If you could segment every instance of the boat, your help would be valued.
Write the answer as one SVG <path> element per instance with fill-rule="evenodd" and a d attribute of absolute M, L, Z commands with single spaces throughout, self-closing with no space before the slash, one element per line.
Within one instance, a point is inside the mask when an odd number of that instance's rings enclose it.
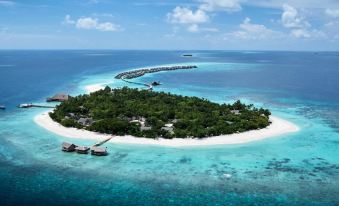
<path fill-rule="evenodd" d="M 159 82 L 155 81 L 150 84 L 153 86 L 157 86 L 162 84 L 158 81 Z"/>
<path fill-rule="evenodd" d="M 0 109 L 3 110 L 7 108 L 3 105 L 0 105 Z"/>

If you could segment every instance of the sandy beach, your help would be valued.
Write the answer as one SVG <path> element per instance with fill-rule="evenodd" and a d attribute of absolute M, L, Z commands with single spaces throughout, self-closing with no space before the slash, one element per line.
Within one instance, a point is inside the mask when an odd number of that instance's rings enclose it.
<path fill-rule="evenodd" d="M 271 115 L 270 119 L 272 122 L 272 124 L 266 128 L 258 130 L 249 131 L 247 132 L 228 135 L 224 135 L 211 137 L 202 139 L 196 139 L 192 138 L 186 139 L 177 138 L 173 139 L 164 139 L 160 138 L 155 140 L 156 139 L 141 138 L 130 136 L 115 136 L 109 141 L 113 143 L 130 144 L 157 145 L 172 147 L 181 147 L 202 146 L 217 145 L 240 144 L 251 142 L 286 134 L 299 131 L 299 127 L 290 122 L 280 118 Z M 54 121 L 49 117 L 48 112 L 45 112 L 35 116 L 34 121 L 40 126 L 58 135 L 70 138 L 90 139 L 99 141 L 111 136 L 111 135 L 104 134 L 73 128 L 67 128 Z"/>
<path fill-rule="evenodd" d="M 93 84 L 85 86 L 85 89 L 86 93 L 91 93 L 97 91 L 98 91 L 105 88 L 105 84 Z"/>

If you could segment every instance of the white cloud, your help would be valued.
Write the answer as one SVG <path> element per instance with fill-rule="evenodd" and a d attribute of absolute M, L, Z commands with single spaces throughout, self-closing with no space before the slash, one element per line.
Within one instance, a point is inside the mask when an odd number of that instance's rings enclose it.
<path fill-rule="evenodd" d="M 1 5 L 6 6 L 13 6 L 15 3 L 13 1 L 1 0 L 0 1 L 0 7 Z"/>
<path fill-rule="evenodd" d="M 119 31 L 123 30 L 120 25 L 114 24 L 110 22 L 106 22 L 100 23 L 97 18 L 85 17 L 80 18 L 77 20 L 72 20 L 70 16 L 71 15 L 66 15 L 64 20 L 63 23 L 66 24 L 75 25 L 76 28 L 81 29 L 93 30 L 106 31 Z"/>
<path fill-rule="evenodd" d="M 251 23 L 251 19 L 247 17 L 247 19 L 246 17 L 242 24 L 240 24 L 240 28 L 241 28 L 246 31 L 254 33 L 264 33 L 272 31 L 268 29 L 263 25 L 259 24 L 253 24 Z"/>
<path fill-rule="evenodd" d="M 304 29 L 295 29 L 291 31 L 291 35 L 297 38 L 307 38 L 311 37 L 310 33 L 306 30 Z"/>
<path fill-rule="evenodd" d="M 83 18 L 79 18 L 76 22 L 76 28 L 83 29 L 96 29 L 96 28 L 98 24 L 97 19 L 94 19 L 90 17 L 85 17 Z"/>
<path fill-rule="evenodd" d="M 187 29 L 187 31 L 194 33 L 201 32 L 216 32 L 220 31 L 216 28 L 202 27 L 200 27 L 200 26 L 196 24 L 194 24 L 190 25 Z"/>
<path fill-rule="evenodd" d="M 198 32 L 199 30 L 199 28 L 197 24 L 193 24 L 186 29 L 190 32 Z"/>
<path fill-rule="evenodd" d="M 119 26 L 121 25 L 117 25 L 109 22 L 104 22 L 106 23 L 102 23 L 98 24 L 96 28 L 101 31 L 120 31 L 123 29 Z"/>
<path fill-rule="evenodd" d="M 234 11 L 238 11 L 242 9 L 240 4 L 238 0 L 201 0 L 199 1 L 203 3 L 199 8 L 202 10 L 210 12 L 219 11 L 226 11 L 230 12 Z"/>
<path fill-rule="evenodd" d="M 326 9 L 325 11 L 326 15 L 328 15 L 330 17 L 335 18 L 339 17 L 339 9 Z"/>
<path fill-rule="evenodd" d="M 255 24 L 251 23 L 251 19 L 247 17 L 239 26 L 240 30 L 229 33 L 226 36 L 227 38 L 232 37 L 230 38 L 249 40 L 259 40 L 272 39 L 279 38 L 283 35 L 279 32 L 277 32 L 267 28 L 265 25 L 259 24 Z"/>
<path fill-rule="evenodd" d="M 209 21 L 209 17 L 206 13 L 206 12 L 198 8 L 195 12 L 188 8 L 184 7 L 176 7 L 173 11 L 167 14 L 167 21 L 173 24 L 181 24 L 188 25 L 187 30 L 187 31 L 192 32 L 208 31 L 208 29 L 206 28 L 201 28 L 200 29 L 199 24 L 205 23 Z"/>
<path fill-rule="evenodd" d="M 167 14 L 167 18 L 170 23 L 189 24 L 195 24 L 204 23 L 209 21 L 209 17 L 204 11 L 199 9 L 196 11 L 195 12 L 188 8 L 184 7 L 180 7 L 178 6 L 171 12 Z"/>
<path fill-rule="evenodd" d="M 299 13 L 296 8 L 293 7 L 287 4 L 284 4 L 283 7 L 282 21 L 283 25 L 287 28 L 302 28 L 309 27 L 310 25 Z"/>
<path fill-rule="evenodd" d="M 276 9 L 280 8 L 285 4 L 292 5 L 296 8 L 314 9 L 318 9 L 335 8 L 339 6 L 339 4 L 338 0 L 239 0 L 243 5 L 259 7 L 264 8 L 276 8 Z"/>
<path fill-rule="evenodd" d="M 283 12 L 281 18 L 282 23 L 285 28 L 291 29 L 291 36 L 297 38 L 309 38 L 312 36 L 312 32 L 314 34 L 317 32 L 309 31 L 310 26 L 312 25 L 307 21 L 305 19 L 298 11 L 295 7 L 285 4 L 283 6 Z"/>
<path fill-rule="evenodd" d="M 73 19 L 72 21 L 70 15 L 66 15 L 63 22 L 65 24 L 75 24 L 75 22 Z"/>
<path fill-rule="evenodd" d="M 96 4 L 99 3 L 99 0 L 89 0 L 88 3 L 92 4 Z"/>

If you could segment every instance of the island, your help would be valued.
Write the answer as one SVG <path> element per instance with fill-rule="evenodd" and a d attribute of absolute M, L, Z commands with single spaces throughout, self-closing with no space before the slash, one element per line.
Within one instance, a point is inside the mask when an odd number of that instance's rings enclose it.
<path fill-rule="evenodd" d="M 183 54 L 182 57 L 193 57 L 193 55 L 191 54 Z"/>
<path fill-rule="evenodd" d="M 116 135 L 120 136 L 129 135 L 136 137 L 151 138 L 153 139 L 158 138 L 170 139 L 175 138 L 209 138 L 207 137 L 238 133 L 265 128 L 270 125 L 270 111 L 262 108 L 256 108 L 252 105 L 246 105 L 240 102 L 239 100 L 232 104 L 218 104 L 202 98 L 177 95 L 162 92 L 134 89 L 126 87 L 118 89 L 112 89 L 108 86 L 103 89 L 92 93 L 71 97 L 59 105 L 49 114 L 52 119 L 65 127 L 77 128 L 105 134 Z"/>

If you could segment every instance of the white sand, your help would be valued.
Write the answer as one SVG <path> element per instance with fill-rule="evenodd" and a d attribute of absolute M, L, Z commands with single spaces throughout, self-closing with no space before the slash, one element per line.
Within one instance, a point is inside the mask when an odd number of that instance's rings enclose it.
<path fill-rule="evenodd" d="M 103 84 L 91 84 L 93 85 L 89 85 L 85 86 L 85 89 L 87 93 L 91 93 L 97 91 L 98 91 L 105 88 L 105 85 Z"/>
<path fill-rule="evenodd" d="M 266 128 L 258 130 L 249 131 L 247 132 L 228 135 L 224 135 L 211 137 L 202 139 L 183 139 L 179 138 L 171 139 L 164 139 L 160 138 L 156 140 L 152 139 L 145 138 L 141 138 L 130 136 L 115 136 L 109 141 L 113 143 L 133 144 L 156 145 L 175 147 L 205 146 L 212 145 L 240 144 L 264 139 L 298 131 L 299 129 L 296 125 L 283 119 L 277 117 L 271 116 L 270 119 L 272 122 L 272 124 Z M 46 129 L 58 135 L 71 138 L 92 139 L 98 141 L 103 140 L 111 136 L 107 135 L 74 128 L 68 128 L 64 127 L 58 123 L 53 121 L 49 116 L 47 112 L 35 116 L 34 120 L 37 124 Z"/>

